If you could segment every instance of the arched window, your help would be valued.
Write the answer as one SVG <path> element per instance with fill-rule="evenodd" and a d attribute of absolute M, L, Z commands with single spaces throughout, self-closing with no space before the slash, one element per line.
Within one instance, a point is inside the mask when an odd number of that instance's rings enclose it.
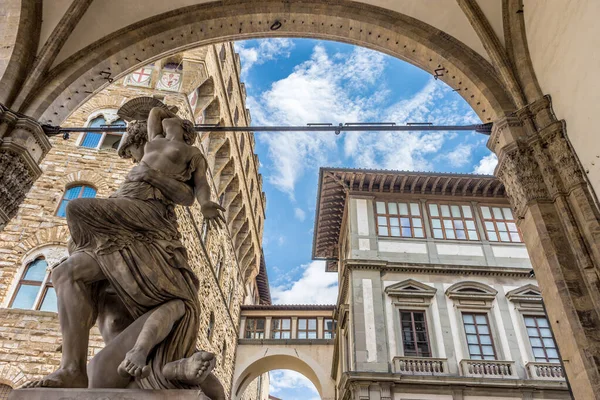
<path fill-rule="evenodd" d="M 71 200 L 78 198 L 92 198 L 96 197 L 96 189 L 90 186 L 82 185 L 72 186 L 66 190 L 56 214 L 57 216 L 62 217 L 66 217 L 66 209 L 67 203 Z"/>
<path fill-rule="evenodd" d="M 243 156 L 245 145 L 245 139 L 243 133 L 241 133 L 240 136 L 240 152 L 242 156 Z M 248 162 L 250 161 L 247 161 L 246 172 L 248 169 Z"/>
<path fill-rule="evenodd" d="M 0 400 L 8 400 L 9 396 L 13 389 L 9 386 L 4 384 L 0 384 Z"/>
<path fill-rule="evenodd" d="M 237 107 L 237 105 L 234 112 L 234 125 L 238 125 L 240 114 L 239 116 L 239 111 Z"/>
<path fill-rule="evenodd" d="M 123 132 L 86 132 L 80 144 L 81 147 L 100 149 L 109 149 L 111 148 L 116 149 L 122 137 Z M 106 125 L 113 126 L 123 126 L 125 131 L 126 122 L 121 119 L 118 119 L 107 125 L 106 119 L 102 116 L 98 116 L 91 120 L 88 126 L 91 127 L 101 127 Z"/>
<path fill-rule="evenodd" d="M 250 195 L 252 195 L 254 190 L 254 182 L 252 179 L 250 186 Z"/>
<path fill-rule="evenodd" d="M 212 337 L 214 330 L 215 319 L 214 314 L 212 311 L 210 314 L 209 324 L 207 330 L 207 339 L 210 341 L 212 341 Z"/>
<path fill-rule="evenodd" d="M 245 170 L 247 175 L 249 172 L 250 165 L 250 161 L 249 157 L 246 161 Z"/>
<path fill-rule="evenodd" d="M 228 82 L 227 91 L 228 98 L 231 99 L 231 98 L 233 94 L 233 85 L 232 78 L 230 77 Z M 237 108 L 236 111 L 237 113 Z"/>
<path fill-rule="evenodd" d="M 57 300 L 55 290 L 52 285 L 50 273 L 47 269 L 48 264 L 43 257 L 38 257 L 27 265 L 19 281 L 10 303 L 9 308 L 24 309 L 28 309 L 57 312 Z"/>

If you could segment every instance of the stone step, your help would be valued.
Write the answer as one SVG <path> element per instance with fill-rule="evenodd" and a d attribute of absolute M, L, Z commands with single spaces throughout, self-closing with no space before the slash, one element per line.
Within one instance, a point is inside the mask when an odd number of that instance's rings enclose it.
<path fill-rule="evenodd" d="M 152 390 L 130 389 L 59 389 L 37 388 L 13 390 L 9 396 L 9 400 L 210 400 L 207 396 L 196 390 Z"/>

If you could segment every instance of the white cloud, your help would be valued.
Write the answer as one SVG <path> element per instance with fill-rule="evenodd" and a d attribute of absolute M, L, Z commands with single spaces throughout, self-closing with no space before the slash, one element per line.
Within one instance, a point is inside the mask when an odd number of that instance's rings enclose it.
<path fill-rule="evenodd" d="M 295 218 L 299 220 L 300 221 L 304 221 L 306 217 L 306 213 L 301 209 L 299 208 L 295 208 L 294 211 Z"/>
<path fill-rule="evenodd" d="M 483 157 L 480 161 L 475 167 L 473 172 L 478 174 L 482 174 L 493 175 L 495 169 L 498 162 L 497 157 L 493 152 L 488 155 Z"/>
<path fill-rule="evenodd" d="M 318 400 L 320 398 L 316 389 L 310 380 L 300 373 L 290 370 L 276 370 L 270 372 L 270 394 L 277 395 L 285 391 L 286 396 L 284 400 Z M 288 390 L 293 389 L 299 393 L 301 393 L 301 397 L 294 398 L 290 398 Z"/>
<path fill-rule="evenodd" d="M 308 264 L 302 265 L 304 271 L 300 279 L 292 283 L 285 285 L 271 287 L 271 294 L 274 304 L 335 304 L 337 300 L 338 289 L 337 274 L 335 273 L 325 272 L 325 261 L 313 261 Z"/>
<path fill-rule="evenodd" d="M 473 149 L 473 145 L 460 144 L 453 150 L 444 155 L 443 158 L 447 160 L 451 166 L 456 167 L 461 167 L 470 163 L 471 159 L 471 154 Z"/>
<path fill-rule="evenodd" d="M 287 38 L 273 38 L 269 39 L 263 39 L 259 41 L 257 46 L 247 47 L 247 43 L 243 41 L 239 42 L 235 42 L 235 48 L 240 56 L 242 67 L 242 79 L 245 79 L 248 75 L 249 70 L 255 65 L 260 65 L 270 60 L 277 58 L 289 58 L 294 47 L 293 41 Z"/>

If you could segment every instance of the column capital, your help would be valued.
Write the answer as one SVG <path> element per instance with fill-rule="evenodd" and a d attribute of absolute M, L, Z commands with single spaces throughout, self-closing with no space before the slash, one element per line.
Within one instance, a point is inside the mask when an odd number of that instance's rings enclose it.
<path fill-rule="evenodd" d="M 0 229 L 16 214 L 18 207 L 35 181 L 42 173 L 39 164 L 49 151 L 51 145 L 40 123 L 30 118 L 14 112 L 0 104 Z"/>

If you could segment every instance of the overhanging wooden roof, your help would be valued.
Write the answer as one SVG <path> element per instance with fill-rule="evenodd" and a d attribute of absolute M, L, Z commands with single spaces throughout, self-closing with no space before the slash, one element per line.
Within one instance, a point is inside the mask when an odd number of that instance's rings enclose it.
<path fill-rule="evenodd" d="M 487 175 L 403 171 L 354 169 L 331 168 L 320 168 L 319 183 L 313 241 L 313 259 L 328 260 L 327 270 L 336 270 L 335 262 L 338 258 L 338 246 L 340 231 L 348 194 L 390 193 L 464 197 L 469 196 L 491 198 L 505 198 L 504 186 L 496 177 Z"/>

